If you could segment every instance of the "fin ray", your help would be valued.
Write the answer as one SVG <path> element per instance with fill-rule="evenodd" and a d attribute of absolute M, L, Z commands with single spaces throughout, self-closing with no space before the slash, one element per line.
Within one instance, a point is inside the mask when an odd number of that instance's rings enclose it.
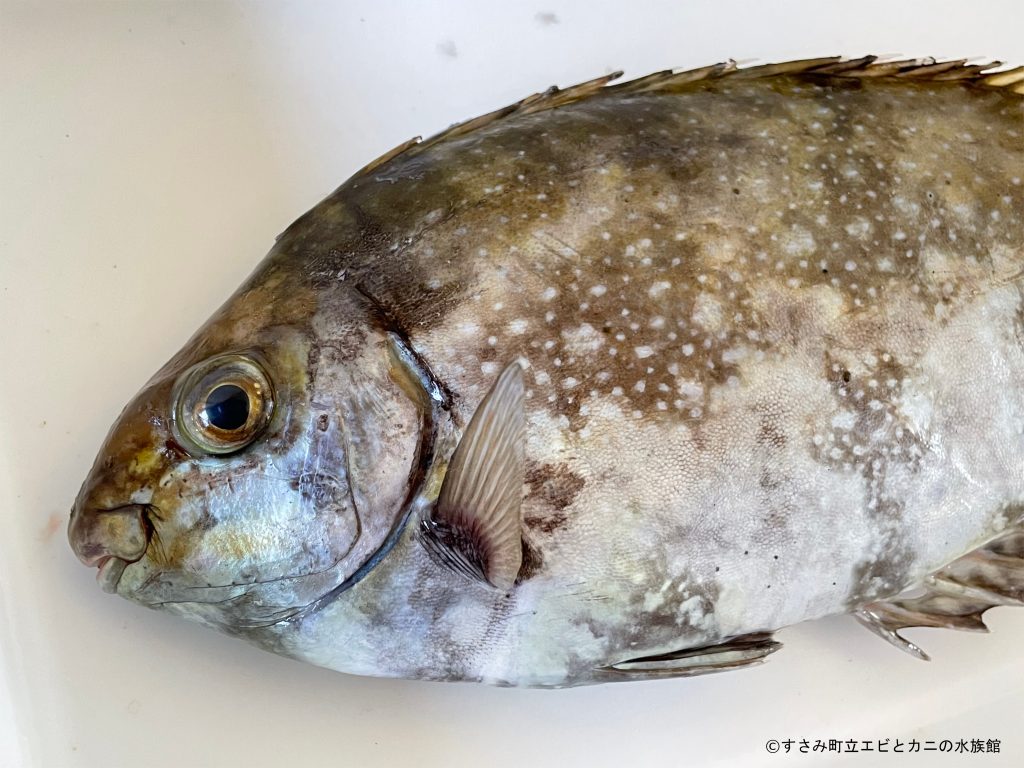
<path fill-rule="evenodd" d="M 521 503 L 525 472 L 525 391 L 521 366 L 513 362 L 503 371 L 474 414 L 453 455 L 434 511 L 421 525 L 422 538 L 428 550 L 441 562 L 456 571 L 505 590 L 513 585 L 522 563 Z"/>
<path fill-rule="evenodd" d="M 918 597 L 896 597 L 864 605 L 854 613 L 855 618 L 867 628 L 900 649 L 926 661 L 929 657 L 920 648 L 898 633 L 902 629 L 918 627 L 934 627 L 979 632 L 988 632 L 982 615 L 991 608 L 998 606 L 1024 606 L 1024 517 L 1010 529 L 991 541 L 953 561 L 924 580 L 925 594 Z"/>
<path fill-rule="evenodd" d="M 424 140 L 412 139 L 387 152 L 353 175 L 353 179 L 368 175 L 393 159 L 411 157 L 436 144 L 468 134 L 511 116 L 541 112 L 609 93 L 633 94 L 680 91 L 722 78 L 756 79 L 780 76 L 812 76 L 863 79 L 890 79 L 941 82 L 957 81 L 973 86 L 1024 94 L 1024 66 L 1001 71 L 1002 62 L 994 61 L 972 64 L 965 59 L 941 61 L 932 58 L 883 61 L 877 56 L 871 55 L 847 60 L 837 56 L 742 67 L 732 60 L 691 70 L 666 70 L 620 83 L 609 84 L 623 75 L 620 70 L 564 89 L 555 86 L 488 113 L 453 125 Z"/>
<path fill-rule="evenodd" d="M 771 633 L 759 632 L 734 637 L 719 643 L 662 654 L 623 660 L 603 668 L 607 671 L 627 675 L 634 678 L 692 676 L 748 667 L 762 663 L 767 656 L 781 648 L 781 643 L 774 640 Z"/>

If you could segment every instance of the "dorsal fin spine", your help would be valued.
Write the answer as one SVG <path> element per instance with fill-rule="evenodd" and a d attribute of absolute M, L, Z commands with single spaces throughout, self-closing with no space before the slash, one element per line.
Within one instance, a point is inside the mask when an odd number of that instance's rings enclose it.
<path fill-rule="evenodd" d="M 939 61 L 933 58 L 883 61 L 877 56 L 870 55 L 854 59 L 829 57 L 761 65 L 741 68 L 732 60 L 691 70 L 665 70 L 624 82 L 610 84 L 624 73 L 618 71 L 562 89 L 554 86 L 502 108 L 456 124 L 423 140 L 416 137 L 388 151 L 356 173 L 352 179 L 364 178 L 392 159 L 413 157 L 436 144 L 462 136 L 511 116 L 545 111 L 600 95 L 675 92 L 725 78 L 749 80 L 781 76 L 815 75 L 842 78 L 915 80 L 937 82 L 956 81 L 983 88 L 1002 89 L 1024 96 L 1024 67 L 992 72 L 1003 64 L 996 61 L 968 65 L 967 59 Z"/>

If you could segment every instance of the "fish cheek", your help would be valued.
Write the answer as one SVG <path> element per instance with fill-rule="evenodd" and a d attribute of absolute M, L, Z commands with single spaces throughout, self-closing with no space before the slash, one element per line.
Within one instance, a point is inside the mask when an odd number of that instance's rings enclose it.
<path fill-rule="evenodd" d="M 347 481 L 344 477 L 320 472 L 306 472 L 291 481 L 290 487 L 299 493 L 300 506 L 294 522 L 295 541 L 298 546 L 293 555 L 299 570 L 305 569 L 307 574 L 325 572 L 344 560 L 359 540 L 362 532 L 362 524 Z"/>
<path fill-rule="evenodd" d="M 303 472 L 289 481 L 287 493 L 275 493 L 257 513 L 249 512 L 241 515 L 240 533 L 230 529 L 226 543 L 230 551 L 236 540 L 244 542 L 245 547 L 237 562 L 249 568 L 258 581 L 264 582 L 282 579 L 298 579 L 317 574 L 328 574 L 343 562 L 360 538 L 361 524 L 345 477 L 325 472 Z M 343 567 L 336 577 L 341 578 L 344 571 Z"/>
<path fill-rule="evenodd" d="M 259 464 L 246 471 L 235 464 L 204 476 L 193 472 L 183 485 L 169 489 L 174 496 L 189 486 L 193 489 L 177 498 L 177 507 L 158 524 L 156 540 L 150 555 L 151 566 L 162 571 L 160 581 L 171 588 L 166 600 L 203 596 L 177 593 L 184 591 L 250 586 L 250 591 L 269 592 L 273 582 L 290 581 L 289 589 L 296 594 L 307 592 L 300 582 L 312 574 L 336 579 L 335 569 L 359 539 L 360 524 L 344 477 L 322 472 L 299 472 L 285 478 Z M 317 579 L 317 588 L 326 591 L 326 587 Z M 319 597 L 318 591 L 306 599 Z"/>

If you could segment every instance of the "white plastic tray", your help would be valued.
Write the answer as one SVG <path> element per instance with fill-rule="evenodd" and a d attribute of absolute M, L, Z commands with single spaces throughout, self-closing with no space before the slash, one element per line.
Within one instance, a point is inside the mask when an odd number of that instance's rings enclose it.
<path fill-rule="evenodd" d="M 773 60 L 833 54 L 990 55 L 1024 63 L 1024 4 L 1006 2 L 686 2 L 388 3 L 379 1 L 315 6 L 137 3 L 12 6 L 0 10 L 0 589 L 0 766 L 468 765 L 523 766 L 751 765 L 953 765 L 938 754 L 767 755 L 768 739 L 1001 739 L 1002 753 L 958 757 L 975 766 L 1024 765 L 1024 610 L 992 610 L 988 637 L 924 630 L 908 633 L 936 659 L 927 665 L 901 654 L 842 617 L 781 631 L 785 648 L 758 669 L 696 679 L 546 692 L 349 678 L 278 658 L 100 592 L 65 544 L 66 514 L 103 435 L 125 401 L 239 283 L 287 224 L 369 159 L 411 136 L 484 112 L 557 82 L 566 85 L 622 67 L 635 76 L 671 66 L 699 66 L 730 57 Z"/>

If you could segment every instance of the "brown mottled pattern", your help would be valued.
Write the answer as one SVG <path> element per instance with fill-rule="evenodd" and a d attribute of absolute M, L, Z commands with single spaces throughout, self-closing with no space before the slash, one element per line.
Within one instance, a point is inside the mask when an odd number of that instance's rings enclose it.
<path fill-rule="evenodd" d="M 699 419 L 708 387 L 729 382 L 742 356 L 796 347 L 809 320 L 800 315 L 800 299 L 818 287 L 832 292 L 852 330 L 883 321 L 887 302 L 906 299 L 953 314 L 959 301 L 1006 277 L 992 255 L 1000 245 L 1013 257 L 1024 237 L 1024 187 L 1012 180 L 1024 143 L 1020 97 L 953 84 L 869 83 L 781 78 L 730 84 L 726 80 L 680 95 L 607 96 L 495 125 L 402 162 L 402 158 L 343 188 L 321 212 L 335 218 L 348 236 L 348 247 L 339 246 L 338 233 L 317 228 L 296 240 L 295 255 L 310 259 L 312 272 L 332 279 L 345 272 L 385 305 L 418 343 L 455 343 L 435 330 L 456 308 L 472 302 L 478 326 L 457 340 L 464 381 L 489 381 L 497 368 L 520 355 L 530 361 L 534 404 L 572 415 L 576 429 L 586 424 L 586 401 L 595 395 L 612 397 L 639 415 Z"/>

